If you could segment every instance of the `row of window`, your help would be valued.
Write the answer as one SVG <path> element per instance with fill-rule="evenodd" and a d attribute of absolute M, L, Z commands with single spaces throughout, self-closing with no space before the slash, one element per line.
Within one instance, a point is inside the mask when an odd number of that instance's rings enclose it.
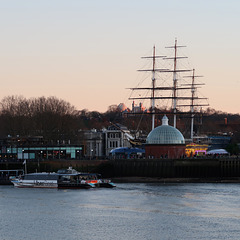
<path fill-rule="evenodd" d="M 25 151 L 57 151 L 66 151 L 68 153 L 72 153 L 76 151 L 81 151 L 84 149 L 81 147 L 38 147 L 20 148 L 7 148 L 4 147 L 0 148 L 0 153 L 7 153 L 11 154 L 21 153 Z"/>
<path fill-rule="evenodd" d="M 120 138 L 120 134 L 118 133 L 109 133 L 108 136 L 108 138 Z"/>
<path fill-rule="evenodd" d="M 111 148 L 115 148 L 119 147 L 118 141 L 110 141 L 109 144 L 110 149 Z"/>

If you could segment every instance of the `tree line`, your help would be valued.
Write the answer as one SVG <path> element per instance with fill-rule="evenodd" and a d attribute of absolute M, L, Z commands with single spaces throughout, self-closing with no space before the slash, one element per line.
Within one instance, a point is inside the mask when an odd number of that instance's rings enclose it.
<path fill-rule="evenodd" d="M 41 97 L 28 99 L 22 96 L 7 96 L 2 99 L 0 103 L 0 137 L 3 138 L 10 136 L 16 137 L 17 136 L 23 137 L 30 136 L 43 136 L 47 142 L 66 141 L 71 140 L 71 143 L 80 143 L 83 139 L 82 131 L 85 130 L 106 128 L 113 123 L 119 123 L 126 126 L 129 130 L 133 130 L 133 133 L 140 131 L 146 135 L 151 131 L 151 115 L 126 115 L 121 113 L 117 105 L 110 105 L 107 111 L 103 113 L 96 111 L 89 111 L 86 109 L 78 110 L 67 101 L 53 97 Z M 199 115 L 195 116 L 195 132 L 198 134 L 204 133 L 209 134 L 215 134 L 222 132 L 231 133 L 235 142 L 240 142 L 240 115 L 227 113 L 208 108 Z M 189 131 L 190 118 L 179 114 L 178 121 L 178 129 L 186 136 Z M 161 120 L 163 113 L 161 116 L 161 109 L 157 109 L 160 114 L 156 117 L 156 125 L 161 125 Z M 170 125 L 172 120 L 172 115 L 168 114 Z"/>

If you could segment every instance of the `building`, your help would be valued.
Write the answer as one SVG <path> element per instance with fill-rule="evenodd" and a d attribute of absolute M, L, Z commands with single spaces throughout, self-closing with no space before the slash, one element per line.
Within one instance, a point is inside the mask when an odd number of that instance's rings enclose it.
<path fill-rule="evenodd" d="M 139 105 L 136 105 L 134 101 L 133 100 L 132 107 L 132 111 L 130 112 L 135 113 L 139 113 L 147 111 L 147 109 L 143 106 L 141 102 L 140 101 Z"/>
<path fill-rule="evenodd" d="M 187 145 L 186 146 L 186 155 L 187 157 L 200 156 L 206 155 L 208 147 L 208 145 L 206 144 L 201 144 L 191 143 Z"/>
<path fill-rule="evenodd" d="M 108 127 L 108 128 L 103 130 L 105 137 L 105 155 L 108 156 L 111 150 L 120 147 L 130 147 L 131 145 L 128 137 L 130 133 L 130 131 L 124 126 L 120 124 L 115 124 Z"/>
<path fill-rule="evenodd" d="M 168 125 L 168 119 L 165 115 L 162 120 L 162 125 L 157 127 L 150 132 L 147 137 L 146 141 L 145 150 L 146 158 L 180 158 L 184 156 L 185 154 L 185 140 L 183 136 L 179 130 L 173 127 Z"/>
<path fill-rule="evenodd" d="M 225 149 L 227 146 L 231 141 L 231 136 L 223 135 L 211 135 L 209 136 L 210 142 L 208 149 L 208 150 L 219 149 Z"/>
<path fill-rule="evenodd" d="M 7 160 L 16 161 L 30 160 L 32 161 L 36 160 L 67 159 L 83 159 L 84 147 L 83 145 L 59 144 L 49 144 L 45 143 L 42 136 L 38 136 L 36 137 L 15 137 L 17 138 L 9 137 L 1 140 L 0 151 L 0 161 L 9 161 Z"/>
<path fill-rule="evenodd" d="M 86 131 L 84 131 L 84 138 L 85 152 L 85 156 L 87 156 L 89 158 L 103 158 L 101 157 L 105 156 L 105 146 L 104 135 L 102 131 L 94 129 Z"/>
<path fill-rule="evenodd" d="M 84 132 L 84 144 L 86 147 L 85 156 L 88 158 L 102 158 L 107 156 L 108 157 L 111 150 L 116 148 L 123 147 L 130 147 L 131 145 L 128 138 L 130 131 L 124 126 L 120 124 L 114 124 L 106 128 L 102 128 L 104 129 L 98 130 L 94 129 L 87 131 Z"/>

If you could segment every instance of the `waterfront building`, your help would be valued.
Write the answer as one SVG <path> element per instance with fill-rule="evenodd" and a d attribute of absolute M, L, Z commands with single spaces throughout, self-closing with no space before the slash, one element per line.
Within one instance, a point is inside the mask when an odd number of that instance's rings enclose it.
<path fill-rule="evenodd" d="M 206 144 L 201 144 L 191 143 L 187 145 L 186 146 L 186 156 L 189 157 L 198 156 L 202 156 L 206 155 L 208 147 L 208 145 Z"/>
<path fill-rule="evenodd" d="M 84 132 L 84 144 L 86 147 L 85 156 L 90 159 L 95 158 L 99 158 L 108 157 L 111 150 L 116 148 L 123 147 L 130 147 L 128 136 L 130 132 L 126 127 L 120 124 L 114 124 L 100 130 L 93 129 Z"/>
<path fill-rule="evenodd" d="M 230 142 L 231 140 L 231 136 L 223 135 L 210 135 L 209 138 L 210 139 L 210 143 L 208 149 L 208 150 L 219 149 L 225 149 Z"/>
<path fill-rule="evenodd" d="M 128 137 L 130 133 L 130 131 L 124 126 L 120 124 L 115 124 L 110 126 L 106 129 L 103 129 L 103 132 L 105 136 L 105 155 L 108 156 L 111 150 L 120 147 L 130 147 L 131 145 Z"/>
<path fill-rule="evenodd" d="M 105 146 L 104 135 L 102 130 L 92 129 L 90 130 L 84 131 L 84 144 L 86 147 L 85 156 L 86 156 L 91 159 L 92 158 L 101 158 L 105 156 Z"/>
<path fill-rule="evenodd" d="M 31 161 L 37 160 L 41 160 L 46 159 L 44 160 L 59 159 L 83 159 L 84 147 L 83 145 L 75 145 L 68 143 L 69 144 L 62 143 L 53 144 L 45 143 L 42 136 L 38 136 L 36 137 L 15 137 L 17 138 L 9 137 L 1 140 L 0 151 L 0 161 L 14 161 L 33 160 Z"/>
<path fill-rule="evenodd" d="M 146 141 L 145 150 L 146 158 L 179 158 L 184 156 L 185 154 L 185 140 L 181 132 L 177 129 L 173 127 L 168 125 L 168 119 L 165 115 L 162 120 L 162 125 L 155 128 L 148 134 Z"/>

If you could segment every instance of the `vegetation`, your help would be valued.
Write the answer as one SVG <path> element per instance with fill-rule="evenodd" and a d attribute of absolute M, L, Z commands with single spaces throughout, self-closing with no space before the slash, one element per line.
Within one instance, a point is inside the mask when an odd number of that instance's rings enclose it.
<path fill-rule="evenodd" d="M 0 103 L 0 137 L 4 138 L 8 136 L 43 136 L 48 142 L 65 141 L 71 140 L 71 143 L 80 143 L 82 139 L 81 130 L 96 129 L 101 129 L 108 126 L 112 123 L 119 123 L 136 132 L 140 130 L 147 135 L 151 131 L 151 116 L 142 114 L 138 115 L 125 115 L 121 113 L 116 105 L 111 105 L 105 113 L 101 113 L 96 111 L 91 112 L 86 109 L 78 110 L 68 102 L 54 97 L 43 97 L 27 99 L 21 96 L 9 96 L 2 99 Z M 208 108 L 199 115 L 195 115 L 195 127 L 194 131 L 199 134 L 226 134 L 232 136 L 231 150 L 235 152 L 235 144 L 240 142 L 240 115 L 227 113 Z M 179 129 L 185 136 L 189 137 L 190 125 L 190 116 L 179 114 L 177 124 Z M 157 109 L 156 124 L 160 125 L 163 114 L 168 110 L 164 109 Z M 169 123 L 172 124 L 172 116 L 169 111 Z"/>

